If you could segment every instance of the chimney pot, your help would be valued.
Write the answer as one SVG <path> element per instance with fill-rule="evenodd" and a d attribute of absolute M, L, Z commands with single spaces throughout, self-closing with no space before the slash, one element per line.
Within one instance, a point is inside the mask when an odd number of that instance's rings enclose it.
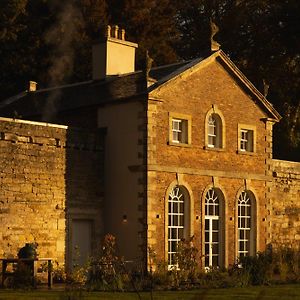
<path fill-rule="evenodd" d="M 29 92 L 33 92 L 37 90 L 37 82 L 33 81 L 29 81 Z"/>
<path fill-rule="evenodd" d="M 121 40 L 124 40 L 125 42 L 125 29 L 121 29 Z"/>
<path fill-rule="evenodd" d="M 111 37 L 111 26 L 109 25 L 107 26 L 106 37 L 110 38 L 108 37 Z"/>
<path fill-rule="evenodd" d="M 114 28 L 114 38 L 118 39 L 119 28 L 118 25 L 115 25 Z"/>

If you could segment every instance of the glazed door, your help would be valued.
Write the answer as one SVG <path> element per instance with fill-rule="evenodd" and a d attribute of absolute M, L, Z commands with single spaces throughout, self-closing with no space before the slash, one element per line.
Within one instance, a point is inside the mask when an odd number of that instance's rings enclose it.
<path fill-rule="evenodd" d="M 219 246 L 220 241 L 219 234 L 219 217 L 217 216 L 205 216 L 205 267 L 218 267 L 219 265 L 219 253 L 220 255 Z"/>

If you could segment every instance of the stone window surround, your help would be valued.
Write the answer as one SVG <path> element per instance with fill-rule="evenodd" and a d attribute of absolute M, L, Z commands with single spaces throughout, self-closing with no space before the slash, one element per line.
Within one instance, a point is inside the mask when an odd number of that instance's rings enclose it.
<path fill-rule="evenodd" d="M 177 146 L 190 147 L 191 145 L 192 123 L 192 119 L 191 115 L 170 112 L 169 115 L 169 139 L 168 144 L 170 145 Z M 182 120 L 187 121 L 187 143 L 181 143 L 173 142 L 172 119 L 178 119 Z"/>
<path fill-rule="evenodd" d="M 220 109 L 214 104 L 212 104 L 212 108 L 206 113 L 205 120 L 205 144 L 204 149 L 211 150 L 222 151 L 225 149 L 226 143 L 226 134 L 225 123 L 225 119 Z M 213 147 L 209 146 L 208 131 L 208 124 L 209 118 L 212 114 L 216 114 L 220 119 L 221 124 L 218 125 L 221 127 L 221 137 L 219 137 L 219 142 L 220 146 L 218 147 Z"/>
<path fill-rule="evenodd" d="M 176 173 L 176 180 L 170 183 L 170 184 L 165 194 L 165 220 L 168 220 L 168 203 L 169 195 L 173 189 L 177 186 L 178 186 L 184 189 L 188 200 L 187 206 L 187 210 L 185 215 L 186 219 L 185 224 L 186 224 L 185 233 L 186 237 L 190 237 L 194 235 L 194 199 L 191 187 L 189 185 L 184 179 L 184 175 L 182 174 Z M 168 221 L 166 221 L 165 224 L 165 260 L 167 263 L 168 259 Z"/>
<path fill-rule="evenodd" d="M 238 139 L 237 143 L 238 148 L 237 153 L 240 154 L 252 155 L 256 153 L 256 126 L 247 124 L 239 123 L 238 124 L 238 133 L 237 135 Z M 249 151 L 241 150 L 241 131 L 243 130 L 247 130 L 252 131 L 252 151 Z"/>
<path fill-rule="evenodd" d="M 236 239 L 236 245 L 235 249 L 236 257 L 238 257 L 239 247 L 238 242 L 239 238 L 238 233 L 239 235 L 238 224 L 238 204 L 239 198 L 242 192 L 246 192 L 250 195 L 251 205 L 251 230 L 250 243 L 253 245 L 250 245 L 250 255 L 253 255 L 258 251 L 259 247 L 258 238 L 260 233 L 259 232 L 258 221 L 260 218 L 260 216 L 258 208 L 258 199 L 256 194 L 254 190 L 251 186 L 250 187 L 251 183 L 249 180 L 245 180 L 245 186 L 240 188 L 237 194 L 236 195 L 235 220 L 236 236 L 235 241 Z"/>
<path fill-rule="evenodd" d="M 202 253 L 204 253 L 204 222 L 201 221 L 205 219 L 205 198 L 207 191 L 213 188 L 219 190 L 222 196 L 224 205 L 222 210 L 223 218 L 223 231 L 222 235 L 223 249 L 223 266 L 228 267 L 228 253 L 229 249 L 228 240 L 228 225 L 233 219 L 235 231 L 235 257 L 238 257 L 238 201 L 240 194 L 244 191 L 250 192 L 252 203 L 252 210 L 253 238 L 252 236 L 253 246 L 251 253 L 255 253 L 260 249 L 259 242 L 260 231 L 259 229 L 258 222 L 261 218 L 259 207 L 259 200 L 256 191 L 251 185 L 251 179 L 244 179 L 244 185 L 237 190 L 234 213 L 228 211 L 226 189 L 222 186 L 219 183 L 218 177 L 213 176 L 212 179 L 213 183 L 206 186 L 201 196 L 201 212 L 200 217 L 194 213 L 194 202 L 193 191 L 190 185 L 184 179 L 184 173 L 176 173 L 177 180 L 171 182 L 165 194 L 165 220 L 168 220 L 168 200 L 171 190 L 176 186 L 180 186 L 186 190 L 189 201 L 189 206 L 188 210 L 189 216 L 188 227 L 186 233 L 189 236 L 193 236 L 194 232 L 194 226 L 201 226 L 202 238 Z M 165 261 L 168 261 L 168 240 L 166 237 L 165 244 Z M 168 226 L 166 221 L 165 226 L 165 236 L 168 237 Z M 202 258 L 202 264 L 204 267 L 204 258 Z M 261 221 L 265 221 L 264 217 Z"/>
<path fill-rule="evenodd" d="M 227 204 L 227 200 L 226 202 L 227 197 L 223 187 L 219 185 L 217 176 L 212 178 L 213 183 L 207 186 L 204 190 L 201 197 L 201 208 L 202 212 L 201 217 L 203 221 L 202 222 L 201 230 L 202 234 L 202 241 L 201 239 L 202 247 L 202 253 L 205 253 L 205 212 L 206 196 L 208 191 L 212 189 L 216 190 L 221 198 L 220 218 L 220 243 L 222 243 L 222 248 L 220 253 L 221 265 L 224 267 L 228 267 L 228 238 L 227 240 L 228 234 L 228 222 L 226 222 L 227 211 L 228 209 Z M 202 259 L 202 266 L 205 266 L 205 256 Z"/>

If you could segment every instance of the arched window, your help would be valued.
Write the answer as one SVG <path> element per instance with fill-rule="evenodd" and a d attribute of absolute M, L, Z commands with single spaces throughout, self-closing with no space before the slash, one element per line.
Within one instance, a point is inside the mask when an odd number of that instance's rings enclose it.
<path fill-rule="evenodd" d="M 249 191 L 242 191 L 239 196 L 238 201 L 238 257 L 253 255 L 255 254 L 255 224 L 255 199 L 253 194 Z"/>
<path fill-rule="evenodd" d="M 223 223 L 224 219 L 224 197 L 219 189 L 212 188 L 207 191 L 205 198 L 205 238 L 204 242 L 205 246 L 205 267 L 216 267 L 223 266 L 224 262 L 224 227 Z"/>
<path fill-rule="evenodd" d="M 225 148 L 225 121 L 224 117 L 222 113 L 215 104 L 213 104 L 211 109 L 207 112 L 205 119 L 205 147 L 209 149 L 221 149 Z"/>
<path fill-rule="evenodd" d="M 176 257 L 177 247 L 181 239 L 189 237 L 188 229 L 189 213 L 189 196 L 187 190 L 183 187 L 179 186 L 175 186 L 171 191 L 168 198 L 168 267 L 170 268 L 177 265 L 176 261 Z"/>
<path fill-rule="evenodd" d="M 207 146 L 210 148 L 222 148 L 222 123 L 221 119 L 219 115 L 215 113 L 211 114 L 210 114 L 208 118 L 207 131 Z"/>

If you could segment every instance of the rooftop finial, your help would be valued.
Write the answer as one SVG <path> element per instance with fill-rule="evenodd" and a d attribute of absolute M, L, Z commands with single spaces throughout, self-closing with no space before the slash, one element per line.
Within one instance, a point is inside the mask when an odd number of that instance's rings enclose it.
<path fill-rule="evenodd" d="M 37 90 L 37 82 L 33 81 L 29 81 L 29 92 L 33 92 Z"/>
<path fill-rule="evenodd" d="M 217 51 L 220 49 L 220 45 L 216 40 L 215 42 L 214 37 L 219 31 L 219 27 L 211 20 L 213 19 L 210 19 L 211 35 L 211 51 Z"/>

